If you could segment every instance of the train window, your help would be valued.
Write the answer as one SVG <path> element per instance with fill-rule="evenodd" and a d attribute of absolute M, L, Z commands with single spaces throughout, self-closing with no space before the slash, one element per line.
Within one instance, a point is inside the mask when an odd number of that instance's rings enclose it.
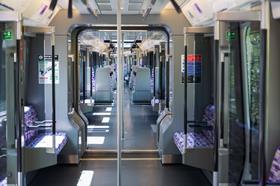
<path fill-rule="evenodd" d="M 247 175 L 251 175 L 252 179 L 258 179 L 258 168 L 259 140 L 260 104 L 260 89 L 261 91 L 260 82 L 260 34 L 259 29 L 260 27 L 258 23 L 248 23 L 243 26 L 242 31 L 242 36 L 244 37 L 243 42 L 243 48 L 242 52 L 244 63 L 244 67 L 245 79 L 246 86 L 244 86 L 245 92 L 245 97 L 248 99 L 245 99 L 247 107 L 246 117 L 247 119 L 247 127 L 249 132 L 248 137 L 249 141 L 248 146 L 250 159 L 249 157 L 249 163 L 250 165 L 247 171 Z"/>

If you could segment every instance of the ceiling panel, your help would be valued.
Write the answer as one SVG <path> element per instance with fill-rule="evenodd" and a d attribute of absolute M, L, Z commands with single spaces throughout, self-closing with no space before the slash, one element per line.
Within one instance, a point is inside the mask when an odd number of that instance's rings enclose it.
<path fill-rule="evenodd" d="M 101 12 L 106 11 L 112 11 L 112 8 L 110 4 L 98 4 L 98 6 Z"/>
<path fill-rule="evenodd" d="M 146 9 L 150 4 L 152 0 L 123 0 L 122 3 L 122 13 L 125 14 L 138 14 L 142 15 L 143 9 Z M 116 0 L 89 0 L 92 4 L 97 5 L 93 7 L 98 7 L 100 12 L 102 13 L 100 14 L 116 14 L 116 6 L 117 8 Z M 159 14 L 169 1 L 170 0 L 156 0 L 156 4 L 152 6 L 152 9 L 151 14 Z M 85 5 L 79 0 L 73 0 L 75 7 L 78 9 L 80 13 L 85 14 L 83 13 L 89 14 L 89 13 L 86 9 Z"/>

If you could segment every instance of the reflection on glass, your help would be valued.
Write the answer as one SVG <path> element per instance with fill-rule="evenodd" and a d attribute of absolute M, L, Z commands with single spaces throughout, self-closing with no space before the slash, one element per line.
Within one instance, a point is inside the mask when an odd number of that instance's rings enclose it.
<path fill-rule="evenodd" d="M 245 151 L 245 146 L 244 119 L 242 87 L 243 87 L 242 74 L 242 63 L 240 51 L 241 51 L 240 40 L 241 40 L 240 33 L 240 27 L 239 23 L 229 23 L 227 33 L 234 33 L 235 37 L 227 38 L 228 44 L 229 57 L 229 61 L 226 65 L 225 73 L 227 73 L 228 80 L 225 80 L 226 89 L 227 91 L 225 92 L 227 99 L 225 102 L 228 108 L 226 115 L 226 119 L 229 126 L 229 134 L 228 132 L 229 138 L 229 170 L 228 168 L 229 183 L 238 185 L 241 181 L 244 167 Z"/>
<path fill-rule="evenodd" d="M 260 105 L 259 107 L 260 101 L 260 88 L 261 90 L 260 83 L 260 39 L 259 24 L 250 23 L 250 25 L 246 25 L 243 30 L 243 34 L 245 38 L 245 45 L 243 53 L 245 62 L 247 87 L 247 94 L 248 100 L 247 104 L 249 105 L 249 112 L 247 117 L 249 118 L 249 123 L 250 155 L 250 168 L 248 172 L 251 177 L 256 180 L 258 179 L 258 163 L 259 147 L 258 145 L 259 141 L 259 137 Z"/>
<path fill-rule="evenodd" d="M 2 31 L 0 28 L 0 186 L 2 181 L 3 182 L 6 176 L 6 129 L 6 122 L 3 121 L 5 121 L 6 113 L 6 69 L 5 54 L 5 50 L 3 47 Z"/>

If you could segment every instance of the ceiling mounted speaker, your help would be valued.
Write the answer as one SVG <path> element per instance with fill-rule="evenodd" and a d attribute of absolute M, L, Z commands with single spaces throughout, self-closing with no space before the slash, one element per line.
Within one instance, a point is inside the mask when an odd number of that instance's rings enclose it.
<path fill-rule="evenodd" d="M 51 0 L 51 2 L 49 8 L 49 9 L 53 11 L 56 7 L 58 0 Z"/>
<path fill-rule="evenodd" d="M 170 0 L 170 1 L 175 9 L 177 13 L 181 13 L 182 11 L 180 7 L 176 2 L 175 0 Z"/>
<path fill-rule="evenodd" d="M 73 16 L 73 7 L 72 4 L 73 6 L 73 1 L 71 0 L 69 0 L 68 7 L 68 18 L 72 18 Z"/>

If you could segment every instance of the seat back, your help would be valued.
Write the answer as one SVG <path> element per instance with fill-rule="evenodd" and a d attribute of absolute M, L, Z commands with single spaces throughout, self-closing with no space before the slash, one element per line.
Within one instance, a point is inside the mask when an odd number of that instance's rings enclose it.
<path fill-rule="evenodd" d="M 204 111 L 203 117 L 203 121 L 207 122 L 207 125 L 212 126 L 214 129 L 215 125 L 215 106 L 211 104 L 207 106 Z M 204 136 L 208 138 L 213 144 L 214 140 L 214 130 L 203 130 L 203 132 Z"/>
<path fill-rule="evenodd" d="M 280 185 L 280 146 L 279 146 L 275 153 L 274 158 L 272 162 L 272 163 L 269 176 L 268 181 L 270 183 L 279 183 Z"/>
<path fill-rule="evenodd" d="M 38 121 L 37 113 L 35 109 L 31 106 L 27 106 L 29 107 L 24 107 L 24 130 L 25 128 L 24 134 L 25 144 L 28 145 L 37 134 L 37 131 L 33 129 L 28 129 L 28 127 L 32 126 L 32 124 L 36 121 Z"/>
<path fill-rule="evenodd" d="M 111 76 L 110 78 L 111 68 L 109 67 L 104 67 L 106 68 L 101 68 L 97 69 L 96 74 L 96 91 L 111 91 Z"/>
<path fill-rule="evenodd" d="M 33 107 L 31 106 L 26 107 L 25 105 L 24 110 L 24 125 L 28 127 L 32 126 L 33 123 L 38 120 L 37 113 Z"/>
<path fill-rule="evenodd" d="M 148 68 L 139 68 L 138 67 L 136 76 L 135 81 L 135 90 L 138 91 L 151 91 L 150 82 L 151 84 L 150 69 Z"/>

